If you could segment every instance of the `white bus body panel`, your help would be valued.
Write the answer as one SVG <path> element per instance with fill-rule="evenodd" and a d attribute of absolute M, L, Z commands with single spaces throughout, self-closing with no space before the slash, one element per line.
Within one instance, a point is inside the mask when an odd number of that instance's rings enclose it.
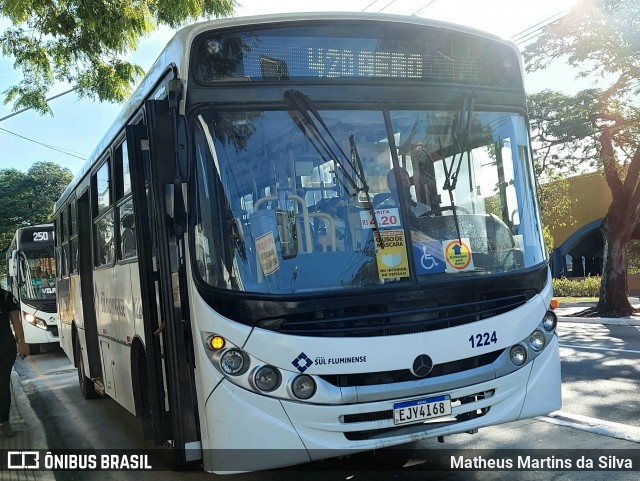
<path fill-rule="evenodd" d="M 74 351 L 73 328 L 74 322 L 77 329 L 82 330 L 82 340 L 84 343 L 84 316 L 81 293 L 81 278 L 76 274 L 71 274 L 68 280 L 68 287 L 61 288 L 62 284 L 59 280 L 57 288 L 59 343 L 65 353 L 70 360 L 74 361 Z M 86 363 L 84 368 L 88 369 Z"/>
<path fill-rule="evenodd" d="M 137 328 L 142 329 L 142 320 L 135 317 L 140 316 L 139 311 L 133 305 L 139 305 L 140 289 L 137 263 L 116 264 L 113 268 L 95 270 L 93 274 L 94 284 L 94 300 L 96 312 L 97 327 L 100 346 L 103 378 L 106 393 L 129 411 L 135 415 L 135 406 L 132 383 L 131 356 L 131 344 L 137 333 Z M 130 321 L 135 318 L 135 322 Z"/>

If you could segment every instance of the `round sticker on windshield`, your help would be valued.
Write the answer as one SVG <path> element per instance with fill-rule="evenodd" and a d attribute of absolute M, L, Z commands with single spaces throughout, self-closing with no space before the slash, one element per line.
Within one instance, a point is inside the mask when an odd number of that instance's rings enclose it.
<path fill-rule="evenodd" d="M 460 272 L 474 269 L 471 250 L 469 246 L 470 244 L 468 238 L 444 241 L 443 244 L 446 266 L 446 272 Z"/>

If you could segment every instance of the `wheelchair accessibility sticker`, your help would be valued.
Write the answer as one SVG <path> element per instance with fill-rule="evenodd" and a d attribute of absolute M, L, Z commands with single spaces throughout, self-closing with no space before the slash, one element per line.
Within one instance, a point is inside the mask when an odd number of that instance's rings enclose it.
<path fill-rule="evenodd" d="M 469 238 L 463 238 L 459 240 L 442 241 L 444 251 L 446 266 L 446 272 L 450 273 L 473 270 L 474 268 L 470 246 Z"/>
<path fill-rule="evenodd" d="M 439 241 L 431 239 L 432 240 L 422 240 L 418 242 L 413 241 L 413 251 L 415 268 L 418 274 L 429 274 L 445 272 L 446 267 L 444 257 L 442 243 Z"/>

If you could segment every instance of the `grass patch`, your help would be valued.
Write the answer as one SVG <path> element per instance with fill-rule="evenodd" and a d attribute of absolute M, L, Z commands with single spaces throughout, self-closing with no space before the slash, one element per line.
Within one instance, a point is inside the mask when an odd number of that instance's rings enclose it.
<path fill-rule="evenodd" d="M 560 303 L 560 307 L 567 303 L 588 302 L 598 302 L 598 297 L 576 297 L 570 296 L 562 297 L 554 296 Z"/>

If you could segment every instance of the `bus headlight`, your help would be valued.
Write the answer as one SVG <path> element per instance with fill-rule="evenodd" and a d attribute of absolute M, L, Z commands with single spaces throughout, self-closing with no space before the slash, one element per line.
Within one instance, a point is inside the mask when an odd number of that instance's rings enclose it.
<path fill-rule="evenodd" d="M 544 316 L 543 319 L 542 323 L 543 327 L 547 332 L 551 332 L 554 331 L 557 325 L 557 317 L 555 313 L 551 311 L 547 311 Z"/>
<path fill-rule="evenodd" d="M 32 324 L 36 323 L 35 322 L 35 317 L 31 314 L 26 314 L 25 312 L 24 317 L 24 319 L 28 322 Z"/>
<path fill-rule="evenodd" d="M 534 351 L 540 351 L 544 347 L 546 343 L 546 339 L 544 334 L 540 330 L 536 330 L 532 332 L 529 338 L 529 342 L 531 347 Z"/>
<path fill-rule="evenodd" d="M 278 388 L 281 382 L 281 377 L 279 371 L 275 367 L 267 365 L 262 367 L 257 370 L 254 376 L 254 382 L 256 387 L 262 391 L 267 392 L 271 392 Z"/>
<path fill-rule="evenodd" d="M 512 363 L 517 366 L 522 366 L 526 362 L 527 356 L 527 351 L 522 345 L 518 344 L 512 347 L 510 351 L 510 358 Z"/>
<path fill-rule="evenodd" d="M 316 389 L 316 385 L 314 379 L 307 375 L 300 375 L 295 378 L 292 384 L 292 391 L 295 396 L 299 399 L 304 400 L 311 398 L 315 393 Z"/>
<path fill-rule="evenodd" d="M 240 374 L 244 372 L 245 363 L 245 359 L 243 355 L 239 350 L 235 349 L 229 349 L 223 353 L 220 359 L 220 367 L 224 373 L 235 376 Z"/>

